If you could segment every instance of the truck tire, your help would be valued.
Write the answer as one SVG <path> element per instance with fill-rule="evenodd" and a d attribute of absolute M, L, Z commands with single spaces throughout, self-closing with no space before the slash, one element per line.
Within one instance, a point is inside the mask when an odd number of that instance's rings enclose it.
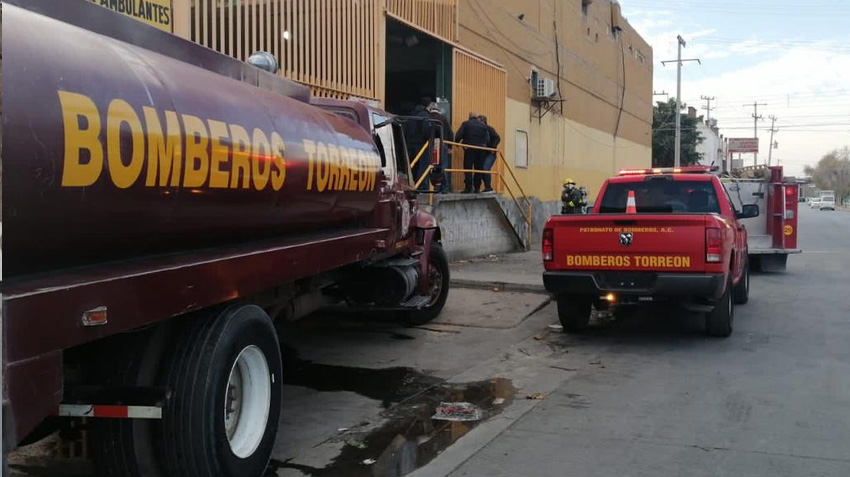
<path fill-rule="evenodd" d="M 565 332 L 570 333 L 579 333 L 585 330 L 589 324 L 592 308 L 592 303 L 590 299 L 583 297 L 568 295 L 560 295 L 556 297 L 557 303 L 557 309 L 560 322 Z"/>
<path fill-rule="evenodd" d="M 734 304 L 747 304 L 749 297 L 750 280 L 749 267 L 749 263 L 745 263 L 743 270 L 743 274 L 738 283 L 734 288 Z"/>
<path fill-rule="evenodd" d="M 450 277 L 450 271 L 447 256 L 441 245 L 434 241 L 431 245 L 430 258 L 428 270 L 432 283 L 430 291 L 430 300 L 428 304 L 420 309 L 408 311 L 406 315 L 406 321 L 412 325 L 423 325 L 428 323 L 434 319 L 440 314 L 446 303 L 449 291 Z"/>
<path fill-rule="evenodd" d="M 728 337 L 732 332 L 734 317 L 734 311 L 733 288 L 731 280 L 729 280 L 723 294 L 712 311 L 706 314 L 705 325 L 706 334 L 710 336 L 719 337 Z"/>
<path fill-rule="evenodd" d="M 282 367 L 280 349 L 272 321 L 262 309 L 254 305 L 233 305 L 214 317 L 201 317 L 189 328 L 175 348 L 175 354 L 168 370 L 166 382 L 171 395 L 163 410 L 161 452 L 165 474 L 177 476 L 258 477 L 263 474 L 270 460 L 277 431 L 281 405 Z"/>
<path fill-rule="evenodd" d="M 88 446 L 95 469 L 95 475 L 102 476 L 154 477 L 162 475 L 157 466 L 154 446 L 155 422 L 141 419 L 90 419 L 88 427 Z M 166 324 L 157 327 L 130 333 L 117 335 L 108 339 L 100 349 L 94 378 L 97 383 L 109 387 L 141 387 L 156 386 L 167 335 L 170 329 Z"/>

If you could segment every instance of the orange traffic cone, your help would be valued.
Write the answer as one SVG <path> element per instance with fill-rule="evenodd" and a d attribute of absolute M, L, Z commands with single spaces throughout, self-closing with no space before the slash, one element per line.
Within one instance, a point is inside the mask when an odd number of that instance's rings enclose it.
<path fill-rule="evenodd" d="M 637 213 L 636 209 L 635 194 L 633 190 L 629 190 L 628 195 L 627 203 L 625 212 L 628 214 L 633 214 Z"/>

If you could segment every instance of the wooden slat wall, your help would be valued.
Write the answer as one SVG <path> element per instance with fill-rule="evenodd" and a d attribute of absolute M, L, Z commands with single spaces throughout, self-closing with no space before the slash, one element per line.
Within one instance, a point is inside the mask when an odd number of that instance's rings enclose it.
<path fill-rule="evenodd" d="M 458 41 L 457 26 L 458 0 L 387 0 L 387 12 L 396 16 L 424 30 L 444 39 L 452 41 Z"/>
<path fill-rule="evenodd" d="M 354 96 L 380 101 L 384 73 L 378 45 L 382 44 L 383 7 L 386 0 L 175 0 L 175 3 L 190 2 L 190 39 L 205 46 L 244 61 L 255 51 L 262 50 L 272 53 L 281 63 L 281 74 L 311 87 L 315 95 L 343 99 Z M 284 32 L 288 32 L 289 39 L 284 39 Z M 430 0 L 439 3 L 448 0 Z"/>
<path fill-rule="evenodd" d="M 470 112 L 486 115 L 488 119 L 488 124 L 494 128 L 503 139 L 498 149 L 503 150 L 505 137 L 506 77 L 505 70 L 456 48 L 453 57 L 452 125 L 455 132 L 467 118 Z M 463 168 L 463 150 L 455 147 L 452 156 L 453 168 Z M 461 190 L 463 186 L 463 173 L 453 173 L 452 186 L 454 190 Z M 500 181 L 494 176 L 493 187 L 497 192 L 503 192 L 503 187 Z M 502 172 L 503 162 L 498 160 L 492 170 Z"/>

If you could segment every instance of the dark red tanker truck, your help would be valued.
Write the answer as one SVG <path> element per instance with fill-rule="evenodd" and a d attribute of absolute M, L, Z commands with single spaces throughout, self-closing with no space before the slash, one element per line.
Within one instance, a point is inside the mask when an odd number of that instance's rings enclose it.
<path fill-rule="evenodd" d="M 258 476 L 266 469 L 276 436 L 281 400 L 281 356 L 273 321 L 298 319 L 329 303 L 394 311 L 409 323 L 425 323 L 439 314 L 448 296 L 449 271 L 435 218 L 417 208 L 401 126 L 388 114 L 356 102 L 310 99 L 307 88 L 86 2 L 15 0 L 3 4 L 3 108 L 2 112 L 3 222 L 3 401 L 5 450 L 42 435 L 60 419 L 86 417 L 92 458 L 103 475 Z"/>

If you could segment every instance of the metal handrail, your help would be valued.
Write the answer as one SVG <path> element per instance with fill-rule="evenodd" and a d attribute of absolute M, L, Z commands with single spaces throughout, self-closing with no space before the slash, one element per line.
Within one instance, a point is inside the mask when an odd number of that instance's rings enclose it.
<path fill-rule="evenodd" d="M 527 246 L 530 247 L 532 242 L 532 204 L 504 156 L 498 149 L 487 147 L 470 145 L 446 140 L 443 144 L 471 149 L 482 150 L 495 153 L 509 173 L 514 184 L 519 191 L 519 195 L 525 202 L 526 208 L 525 212 L 510 184 L 505 178 L 503 173 L 495 171 L 487 171 L 464 169 L 443 169 L 447 173 L 473 173 L 493 175 L 497 176 L 512 199 L 523 220 L 526 224 L 527 232 Z M 421 176 L 415 183 L 414 187 L 418 189 L 429 175 L 433 169 L 433 164 L 429 164 Z M 411 164 L 411 168 L 417 163 L 425 149 L 424 145 Z"/>
<path fill-rule="evenodd" d="M 415 157 L 411 162 L 410 165 L 411 170 L 412 170 L 421 158 L 426 149 L 427 149 L 428 143 L 426 143 L 428 142 L 424 143 Z"/>

